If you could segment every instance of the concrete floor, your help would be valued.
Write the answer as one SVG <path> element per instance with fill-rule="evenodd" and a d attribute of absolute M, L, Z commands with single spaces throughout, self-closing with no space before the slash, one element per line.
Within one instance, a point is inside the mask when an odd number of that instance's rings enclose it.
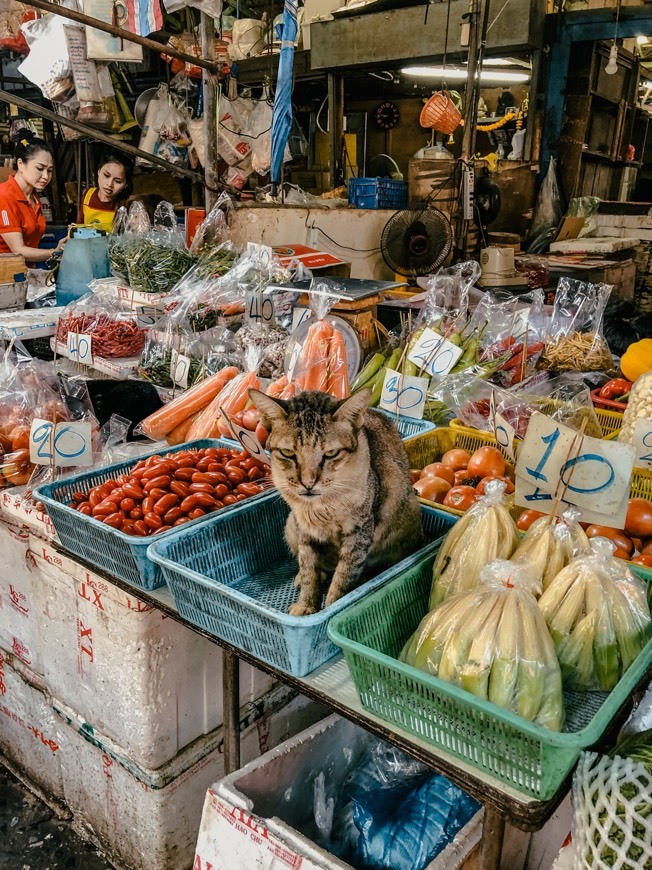
<path fill-rule="evenodd" d="M 0 764 L 0 870 L 113 870 L 113 866 L 90 844 L 81 839 L 74 831 L 69 822 L 59 819 L 55 813 Z"/>

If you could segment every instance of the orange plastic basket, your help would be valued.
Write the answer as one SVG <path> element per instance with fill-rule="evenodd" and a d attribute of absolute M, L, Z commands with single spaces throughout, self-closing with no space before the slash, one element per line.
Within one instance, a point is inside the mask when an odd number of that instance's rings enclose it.
<path fill-rule="evenodd" d="M 446 134 L 450 134 L 459 126 L 462 119 L 459 111 L 452 100 L 448 91 L 441 91 L 434 94 L 423 107 L 420 117 L 420 122 L 421 126 L 428 129 L 433 128 L 439 132 Z"/>

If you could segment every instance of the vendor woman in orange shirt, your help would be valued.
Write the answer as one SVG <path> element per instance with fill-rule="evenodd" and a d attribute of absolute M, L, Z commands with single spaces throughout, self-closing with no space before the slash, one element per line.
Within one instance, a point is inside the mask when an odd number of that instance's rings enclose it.
<path fill-rule="evenodd" d="M 85 191 L 79 210 L 77 221 L 81 224 L 110 232 L 117 209 L 126 202 L 132 191 L 133 165 L 129 159 L 113 151 L 107 151 L 100 158 L 97 176 L 97 187 L 91 187 Z"/>
<path fill-rule="evenodd" d="M 49 144 L 35 136 L 30 130 L 23 128 L 19 132 L 15 150 L 15 175 L 0 185 L 0 254 L 12 253 L 23 256 L 28 263 L 44 262 L 51 258 L 53 250 L 38 248 L 46 229 L 46 224 L 42 211 L 39 195 L 51 181 L 53 169 L 53 154 Z M 60 251 L 65 243 L 65 238 L 56 248 Z"/>

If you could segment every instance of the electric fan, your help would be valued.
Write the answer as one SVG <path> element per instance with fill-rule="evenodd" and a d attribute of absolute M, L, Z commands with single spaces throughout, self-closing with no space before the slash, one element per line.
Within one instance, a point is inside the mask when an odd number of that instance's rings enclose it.
<path fill-rule="evenodd" d="M 409 277 L 420 277 L 431 273 L 441 266 L 451 250 L 453 237 L 449 219 L 442 211 L 432 207 L 427 207 L 421 210 L 403 210 L 396 213 L 391 217 L 383 229 L 380 246 L 382 255 L 389 268 L 394 272 Z"/>

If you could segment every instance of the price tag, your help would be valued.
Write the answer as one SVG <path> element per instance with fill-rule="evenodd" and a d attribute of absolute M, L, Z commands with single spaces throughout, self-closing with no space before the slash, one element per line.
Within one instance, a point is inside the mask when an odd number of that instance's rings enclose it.
<path fill-rule="evenodd" d="M 648 419 L 638 419 L 634 427 L 632 442 L 636 452 L 635 466 L 641 468 L 652 469 L 652 420 Z"/>
<path fill-rule="evenodd" d="M 564 493 L 564 501 L 586 510 L 604 514 L 618 511 L 627 500 L 636 451 L 632 446 L 590 437 L 580 438 L 575 431 L 539 413 L 535 413 L 531 418 L 516 467 L 516 477 L 521 481 L 519 505 L 539 509 L 538 504 L 549 500 L 543 496 L 552 496 L 553 500 Z M 607 524 L 613 526 L 615 520 Z"/>
<path fill-rule="evenodd" d="M 90 335 L 68 332 L 67 339 L 67 350 L 72 360 L 89 366 L 93 365 L 92 346 L 92 336 Z"/>
<path fill-rule="evenodd" d="M 423 415 L 427 392 L 430 382 L 429 378 L 405 376 L 395 370 L 387 369 L 385 377 L 379 405 L 382 409 L 416 419 L 422 419 Z"/>
<path fill-rule="evenodd" d="M 449 373 L 463 353 L 462 348 L 452 343 L 427 326 L 423 332 L 412 350 L 408 355 L 408 359 L 413 362 L 430 375 L 442 376 Z"/>
<path fill-rule="evenodd" d="M 239 425 L 229 418 L 224 410 L 220 405 L 220 411 L 223 419 L 233 438 L 239 442 L 243 449 L 253 457 L 265 463 L 269 463 L 271 458 L 270 453 L 263 448 L 255 433 Z"/>
<path fill-rule="evenodd" d="M 246 291 L 246 314 L 248 321 L 260 324 L 269 325 L 275 323 L 275 314 L 274 303 L 272 295 L 258 290 Z"/>
<path fill-rule="evenodd" d="M 152 326 L 161 318 L 161 311 L 153 306 L 140 305 L 135 308 L 137 325 L 142 328 L 147 328 Z"/>
<path fill-rule="evenodd" d="M 511 333 L 513 338 L 517 341 L 523 339 L 528 331 L 530 308 L 525 308 L 517 312 L 514 321 L 514 325 Z"/>
<path fill-rule="evenodd" d="M 514 440 L 516 431 L 512 425 L 496 410 L 495 397 L 495 391 L 492 390 L 490 401 L 490 421 L 493 427 L 495 438 L 499 445 L 513 462 L 515 461 Z"/>
<path fill-rule="evenodd" d="M 184 389 L 188 387 L 189 370 L 191 361 L 190 357 L 184 355 L 179 353 L 173 349 L 171 355 L 170 376 L 174 383 Z"/>
<path fill-rule="evenodd" d="M 629 498 L 629 492 L 627 492 L 623 501 L 619 507 L 612 511 L 605 513 L 577 506 L 567 499 L 559 500 L 556 512 L 558 516 L 568 508 L 572 506 L 580 511 L 579 521 L 599 525 L 622 528 L 625 523 Z M 545 493 L 540 489 L 517 476 L 515 480 L 515 501 L 518 506 L 526 508 L 531 508 L 545 514 L 551 514 L 557 499 L 552 495 Z"/>
<path fill-rule="evenodd" d="M 292 314 L 292 323 L 290 331 L 292 333 L 305 321 L 310 319 L 312 315 L 311 309 L 304 307 L 294 307 Z"/>
<path fill-rule="evenodd" d="M 92 431 L 90 422 L 61 422 L 54 426 L 51 421 L 35 418 L 32 423 L 30 434 L 30 460 L 33 464 L 42 465 L 49 465 L 53 464 L 59 467 L 80 467 L 92 465 Z"/>
<path fill-rule="evenodd" d="M 294 372 L 297 363 L 303 347 L 303 343 L 297 341 L 293 347 L 292 352 L 288 366 L 287 377 L 289 382 L 293 380 Z"/>

